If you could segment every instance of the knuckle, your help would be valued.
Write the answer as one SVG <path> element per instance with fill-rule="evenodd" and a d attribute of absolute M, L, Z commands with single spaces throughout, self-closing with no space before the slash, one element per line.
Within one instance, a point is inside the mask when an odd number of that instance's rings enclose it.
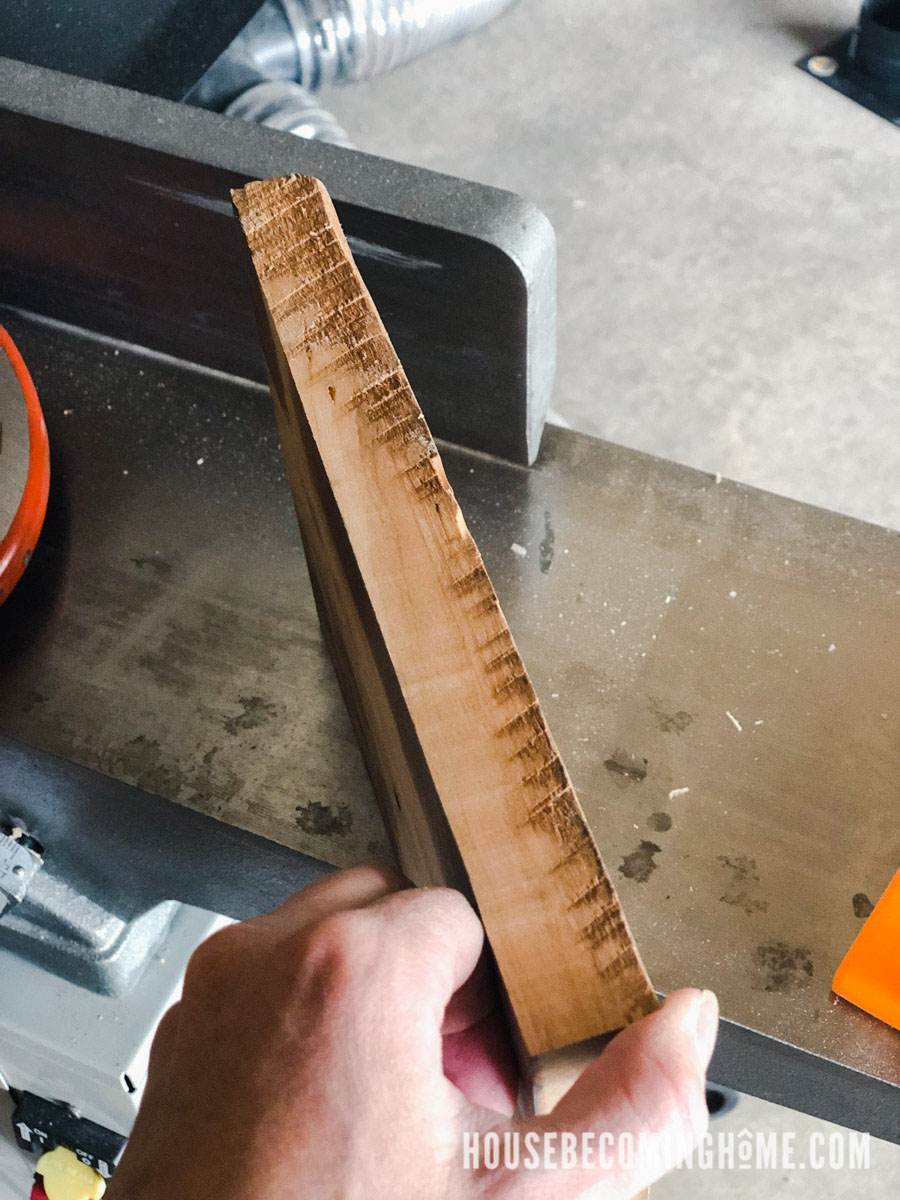
<path fill-rule="evenodd" d="M 318 979 L 326 979 L 332 989 L 352 984 L 367 967 L 375 934 L 371 919 L 365 911 L 353 910 L 328 915 L 298 940 L 295 957 L 302 979 L 311 975 Z"/>
<path fill-rule="evenodd" d="M 448 931 L 458 932 L 461 928 L 468 933 L 468 927 L 480 928 L 480 921 L 468 900 L 458 891 L 445 887 L 422 887 L 404 893 L 398 899 L 407 920 L 426 932 L 431 931 L 438 937 L 444 937 Z"/>
<path fill-rule="evenodd" d="M 450 921 L 474 927 L 480 928 L 480 921 L 471 904 L 461 892 L 447 887 L 437 887 L 428 889 L 424 889 L 422 894 L 434 905 L 435 911 Z"/>
<path fill-rule="evenodd" d="M 189 960 L 185 976 L 185 991 L 194 990 L 199 986 L 214 984 L 227 975 L 237 955 L 241 953 L 244 943 L 244 939 L 239 926 L 235 925 L 218 931 L 210 936 L 195 949 Z"/>
<path fill-rule="evenodd" d="M 177 1002 L 168 1009 L 157 1026 L 152 1042 L 150 1067 L 152 1067 L 157 1059 L 169 1052 L 174 1045 L 181 1017 L 181 1003 Z"/>
<path fill-rule="evenodd" d="M 168 1041 L 173 1038 L 178 1027 L 181 1011 L 181 1004 L 180 1001 L 174 1004 L 165 1012 L 156 1029 L 155 1038 L 162 1041 Z"/>
<path fill-rule="evenodd" d="M 416 896 L 417 912 L 423 937 L 443 948 L 449 943 L 460 944 L 480 943 L 484 937 L 481 921 L 470 903 L 460 892 L 447 888 L 422 889 Z"/>

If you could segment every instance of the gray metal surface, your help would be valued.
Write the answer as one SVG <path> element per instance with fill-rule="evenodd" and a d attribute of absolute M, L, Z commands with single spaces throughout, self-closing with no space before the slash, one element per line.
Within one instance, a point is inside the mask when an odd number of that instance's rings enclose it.
<path fill-rule="evenodd" d="M 0 931 L 0 946 L 52 974 L 58 982 L 63 980 L 98 994 L 118 997 L 130 993 L 168 933 L 177 907 L 169 902 L 123 916 L 99 903 L 92 885 L 83 890 L 70 881 L 57 862 L 54 869 L 39 872 L 22 901 L 3 916 Z M 62 862 L 77 860 L 77 845 L 63 846 Z M 129 876 L 125 875 L 115 881 L 120 892 Z M 79 843 L 91 838 L 89 833 Z"/>
<path fill-rule="evenodd" d="M 555 366 L 555 249 L 551 225 L 531 204 L 507 193 L 240 121 L 0 59 L 0 291 L 5 301 L 235 374 L 265 379 L 246 283 L 244 253 L 228 191 L 254 177 L 304 171 L 323 179 L 334 197 L 354 253 L 436 434 L 522 462 L 531 461 L 539 447 Z"/>
<path fill-rule="evenodd" d="M 0 919 L 10 906 L 21 903 L 36 874 L 40 870 L 41 862 L 40 856 L 28 848 L 18 836 L 19 831 L 15 829 L 9 834 L 0 827 Z"/>
<path fill-rule="evenodd" d="M 102 841 L 90 842 L 78 835 L 68 855 L 81 853 L 88 865 L 102 858 L 103 872 L 88 872 L 87 882 L 131 908 L 136 893 L 140 905 L 153 906 L 172 897 L 242 919 L 266 910 L 331 869 L 327 865 L 119 781 L 0 737 L 0 802 L 14 796 L 32 824 L 41 829 L 51 845 L 66 847 L 73 830 L 102 829 Z M 709 1079 L 884 1137 L 897 1139 L 897 1087 L 723 1019 Z M 84 993 L 79 1007 L 87 1019 L 115 1012 L 110 1003 Z M 30 979 L 36 992 L 46 990 L 48 980 L 16 966 L 19 980 Z M 108 1061 L 110 1055 L 98 1054 L 89 1037 L 81 1062 Z M 122 877 L 135 882 L 129 893 L 109 885 Z M 109 1102 L 108 1071 L 96 1096 Z M 5 965 L 3 929 L 0 925 L 0 968 Z M 136 1029 L 142 1017 L 137 1012 L 129 1028 Z M 68 1082 L 78 1091 L 78 1076 L 71 1075 Z M 18 1060 L 24 1067 L 30 1057 L 20 1055 Z M 141 996 L 153 990 L 152 980 Z"/>
<path fill-rule="evenodd" d="M 444 459 L 622 897 L 657 988 L 702 984 L 718 991 L 725 1017 L 781 1047 L 781 1070 L 721 1069 L 720 1080 L 889 1136 L 897 1133 L 895 1089 L 900 1080 L 898 1034 L 830 995 L 830 976 L 861 925 L 862 895 L 874 901 L 897 865 L 897 594 L 900 581 L 898 538 L 885 531 L 564 431 L 549 430 L 535 471 L 448 447 Z M 385 838 L 320 636 L 264 389 L 14 315 L 7 319 L 35 373 L 46 411 L 55 464 L 47 529 L 31 567 L 1 613 L 0 729 L 7 734 L 339 864 L 386 852 Z M 831 1061 L 820 1090 L 806 1069 L 817 1054 Z"/>
<path fill-rule="evenodd" d="M 170 900 L 240 920 L 268 910 L 299 889 L 334 869 L 322 862 L 187 807 L 178 805 L 108 776 L 20 744 L 0 735 L 0 806 L 16 803 L 33 826 L 41 829 L 48 842 L 48 858 L 112 910 L 126 918 Z M 85 836 L 89 830 L 102 831 L 102 839 Z M 0 944 L 5 945 L 5 924 L 0 924 Z"/>
<path fill-rule="evenodd" d="M 179 997 L 187 961 L 198 944 L 226 922 L 214 913 L 183 905 L 171 904 L 171 922 L 140 978 L 125 997 L 99 995 L 50 974 L 40 966 L 17 955 L 8 948 L 0 925 L 0 1074 L 12 1089 L 30 1092 L 42 1098 L 71 1103 L 82 1117 L 121 1134 L 129 1134 L 145 1083 L 151 1041 L 162 1015 Z"/>

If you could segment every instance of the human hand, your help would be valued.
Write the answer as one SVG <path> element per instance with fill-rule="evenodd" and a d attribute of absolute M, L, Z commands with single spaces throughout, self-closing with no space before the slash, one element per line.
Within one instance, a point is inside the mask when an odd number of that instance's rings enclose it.
<path fill-rule="evenodd" d="M 165 1017 L 154 1042 L 146 1091 L 129 1144 L 107 1191 L 107 1200 L 489 1200 L 567 1200 L 590 1192 L 600 1200 L 628 1200 L 678 1159 L 674 1146 L 689 1150 L 706 1131 L 705 1073 L 715 1040 L 717 1008 L 713 995 L 691 989 L 673 994 L 661 1010 L 618 1034 L 548 1116 L 512 1121 L 515 1073 L 483 958 L 483 929 L 463 896 L 446 889 L 411 890 L 382 867 L 347 870 L 311 885 L 270 913 L 222 930 L 198 948 L 188 966 L 182 1000 Z M 472 1169 L 463 1162 L 464 1134 L 596 1131 L 665 1134 L 674 1148 L 654 1172 L 640 1162 L 560 1169 Z"/>

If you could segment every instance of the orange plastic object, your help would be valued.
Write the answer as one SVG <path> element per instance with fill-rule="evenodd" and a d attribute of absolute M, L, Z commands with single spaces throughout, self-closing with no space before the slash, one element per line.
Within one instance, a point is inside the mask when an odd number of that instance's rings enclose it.
<path fill-rule="evenodd" d="M 27 411 L 29 453 L 28 470 L 19 505 L 8 528 L 0 531 L 0 602 L 7 597 L 24 570 L 34 550 L 45 516 L 49 492 L 50 465 L 47 432 L 34 384 L 21 356 L 8 332 L 0 325 L 0 350 L 8 359 L 22 392 Z"/>
<path fill-rule="evenodd" d="M 835 974 L 832 986 L 835 992 L 853 1004 L 895 1028 L 900 1030 L 900 871 L 898 871 L 865 923 Z"/>

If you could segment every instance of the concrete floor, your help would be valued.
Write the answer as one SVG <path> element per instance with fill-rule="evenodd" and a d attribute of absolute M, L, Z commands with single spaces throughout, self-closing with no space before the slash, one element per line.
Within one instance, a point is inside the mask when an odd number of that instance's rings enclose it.
<path fill-rule="evenodd" d="M 805 1169 L 760 1171 L 740 1168 L 703 1170 L 696 1167 L 676 1170 L 652 1188 L 650 1200 L 773 1200 L 856 1200 L 863 1195 L 868 1200 L 894 1200 L 900 1193 L 900 1147 L 872 1139 L 869 1170 L 824 1170 L 812 1175 Z M 744 1097 L 733 1112 L 713 1121 L 713 1135 L 733 1133 L 738 1145 L 741 1133 L 774 1133 L 780 1138 L 786 1133 L 794 1133 L 798 1163 L 806 1152 L 809 1135 L 815 1132 L 828 1138 L 838 1127 L 751 1097 Z"/>
<path fill-rule="evenodd" d="M 877 523 L 900 526 L 900 223 L 899 130 L 795 69 L 793 60 L 853 23 L 856 0 L 609 0 L 524 0 L 486 31 L 381 79 L 322 95 L 360 148 L 516 191 L 535 202 L 552 220 L 559 239 L 559 362 L 554 407 L 580 430 Z"/>
<path fill-rule="evenodd" d="M 553 221 L 559 238 L 559 363 L 554 406 L 575 428 L 880 524 L 900 527 L 900 203 L 898 130 L 795 70 L 793 61 L 851 23 L 857 4 L 838 0 L 623 0 L 524 0 L 493 28 L 380 80 L 323 97 L 362 149 L 514 190 L 534 201 Z M 762 1197 L 895 1197 L 900 1191 L 900 1148 L 873 1142 L 871 1170 L 859 1172 L 678 1172 L 654 1189 L 655 1200 Z M 748 1098 L 717 1127 L 796 1131 L 799 1139 L 822 1123 Z M 25 1197 L 31 1167 L 0 1144 L 0 1200 Z"/>

